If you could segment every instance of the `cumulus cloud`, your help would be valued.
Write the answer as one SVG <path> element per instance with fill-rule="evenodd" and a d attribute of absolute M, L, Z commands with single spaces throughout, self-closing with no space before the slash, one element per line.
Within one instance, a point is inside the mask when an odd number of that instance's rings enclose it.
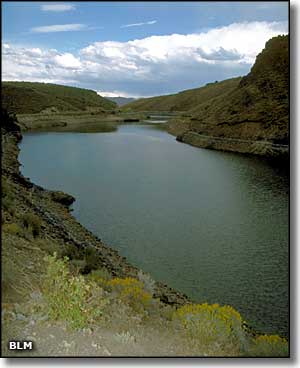
<path fill-rule="evenodd" d="M 153 20 L 151 21 L 136 23 L 129 24 L 123 25 L 119 28 L 126 28 L 139 26 L 148 25 L 152 25 L 158 22 L 156 21 L 158 20 Z"/>
<path fill-rule="evenodd" d="M 62 53 L 64 54 L 56 55 L 54 58 L 54 60 L 58 66 L 69 69 L 78 69 L 81 67 L 81 63 L 79 59 L 75 57 L 70 53 Z"/>
<path fill-rule="evenodd" d="M 63 12 L 73 10 L 75 9 L 75 6 L 72 4 L 43 4 L 45 5 L 41 5 L 41 10 L 44 11 L 59 12 Z"/>
<path fill-rule="evenodd" d="M 209 30 L 208 32 L 187 35 L 175 34 L 163 36 L 153 36 L 126 42 L 116 42 L 112 41 L 96 42 L 81 50 L 81 53 L 85 58 L 93 60 L 101 60 L 101 58 L 110 58 L 114 55 L 114 59 L 127 60 L 126 65 L 131 64 L 137 60 L 147 62 L 164 62 L 176 59 L 187 59 L 191 57 L 196 61 L 201 62 L 213 62 L 222 58 L 226 59 L 234 57 L 238 62 L 253 63 L 256 55 L 263 48 L 266 41 L 270 38 L 278 34 L 287 32 L 287 24 L 284 22 L 252 22 L 250 23 L 235 23 L 228 26 Z"/>
<path fill-rule="evenodd" d="M 194 88 L 215 80 L 221 80 L 248 73 L 255 60 L 256 55 L 263 49 L 267 40 L 274 36 L 287 33 L 288 27 L 286 22 L 253 22 L 249 23 L 235 23 L 225 27 L 212 29 L 206 32 L 185 35 L 179 34 L 156 36 L 122 42 L 111 41 L 95 42 L 80 50 L 76 53 L 63 53 L 53 49 L 18 47 L 8 43 L 4 44 L 2 56 L 2 76 L 4 80 L 21 80 L 48 81 L 79 86 L 109 93 L 115 93 L 121 96 L 147 96 L 177 92 L 184 89 Z"/>
<path fill-rule="evenodd" d="M 43 26 L 35 27 L 31 28 L 31 32 L 38 33 L 47 33 L 58 32 L 75 31 L 79 31 L 87 28 L 88 27 L 84 24 L 63 24 L 59 25 L 55 25 Z"/>

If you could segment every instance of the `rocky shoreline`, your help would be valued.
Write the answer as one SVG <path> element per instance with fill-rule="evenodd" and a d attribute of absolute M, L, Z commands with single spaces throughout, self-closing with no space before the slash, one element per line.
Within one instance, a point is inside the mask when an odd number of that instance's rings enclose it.
<path fill-rule="evenodd" d="M 177 135 L 176 139 L 181 142 L 189 144 L 197 147 L 231 152 L 244 153 L 257 155 L 267 157 L 287 159 L 288 160 L 289 151 L 289 147 L 287 145 L 275 144 L 271 142 L 255 140 L 247 140 L 231 138 L 224 138 L 212 136 L 208 136 L 196 133 L 197 132 L 188 131 L 178 136 Z"/>
<path fill-rule="evenodd" d="M 101 263 L 101 267 L 107 269 L 113 276 L 124 277 L 136 277 L 140 270 L 136 267 L 132 265 L 116 251 L 104 244 L 100 239 L 85 228 L 72 216 L 69 206 L 75 201 L 75 198 L 65 193 L 47 190 L 33 183 L 22 175 L 19 168 L 20 164 L 18 160 L 19 149 L 18 144 L 22 138 L 21 133 L 17 125 L 10 130 L 2 127 L 2 177 L 14 186 L 17 192 L 16 204 L 16 208 L 20 207 L 23 212 L 31 211 L 41 219 L 42 223 L 41 229 L 42 237 L 54 242 L 62 246 L 69 245 L 81 249 L 92 247 L 95 249 L 97 256 Z M 161 282 L 156 282 L 155 287 L 155 297 L 159 298 L 163 303 L 175 306 L 183 305 L 189 302 L 187 296 L 169 287 Z"/>

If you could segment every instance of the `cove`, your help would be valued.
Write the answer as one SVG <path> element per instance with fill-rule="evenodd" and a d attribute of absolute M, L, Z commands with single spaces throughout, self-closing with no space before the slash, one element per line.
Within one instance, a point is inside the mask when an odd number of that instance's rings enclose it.
<path fill-rule="evenodd" d="M 161 128 L 160 124 L 144 125 L 120 125 L 117 131 L 108 133 L 36 132 L 26 133 L 20 145 L 20 159 L 23 174 L 37 184 L 49 189 L 66 191 L 76 198 L 73 214 L 82 224 L 97 235 L 109 246 L 116 249 L 134 265 L 151 274 L 154 279 L 162 281 L 186 294 L 197 302 L 228 304 L 236 308 L 250 325 L 261 332 L 288 335 L 288 177 L 261 158 L 201 149 L 180 143 Z"/>

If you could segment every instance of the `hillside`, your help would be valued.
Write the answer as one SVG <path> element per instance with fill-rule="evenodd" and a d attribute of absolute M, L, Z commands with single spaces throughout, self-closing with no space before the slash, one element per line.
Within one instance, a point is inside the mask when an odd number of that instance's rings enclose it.
<path fill-rule="evenodd" d="M 95 91 L 79 88 L 47 83 L 23 82 L 2 82 L 2 107 L 17 114 L 32 114 L 39 113 L 43 111 L 50 112 L 83 111 L 100 111 L 112 110 L 116 107 L 115 103 L 98 95 Z"/>
<path fill-rule="evenodd" d="M 124 109 L 130 109 L 134 111 L 188 111 L 210 100 L 211 99 L 221 95 L 230 93 L 238 84 L 242 78 L 234 78 L 219 82 L 210 83 L 203 87 L 183 91 L 176 94 L 140 99 L 126 105 Z"/>
<path fill-rule="evenodd" d="M 210 100 L 205 103 L 194 107 L 190 112 L 192 116 L 190 123 L 189 130 L 202 134 L 223 137 L 239 138 L 255 140 L 268 140 L 275 143 L 288 144 L 288 123 L 289 109 L 288 96 L 289 90 L 288 43 L 288 36 L 279 36 L 271 39 L 267 42 L 265 48 L 257 57 L 255 63 L 247 76 L 243 77 L 235 88 L 223 96 L 218 96 Z"/>
<path fill-rule="evenodd" d="M 118 106 L 122 106 L 126 104 L 128 104 L 136 100 L 135 98 L 119 97 L 107 97 L 108 100 L 115 102 Z"/>

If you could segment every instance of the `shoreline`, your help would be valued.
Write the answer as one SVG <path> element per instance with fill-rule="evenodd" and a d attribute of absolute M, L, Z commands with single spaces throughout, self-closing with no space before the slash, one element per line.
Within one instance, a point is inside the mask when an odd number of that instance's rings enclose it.
<path fill-rule="evenodd" d="M 130 277 L 137 278 L 138 272 L 143 270 L 138 267 L 133 265 L 116 250 L 103 243 L 99 237 L 84 227 L 72 214 L 72 209 L 69 208 L 76 198 L 64 192 L 48 190 L 31 182 L 30 178 L 24 177 L 19 168 L 21 165 L 18 159 L 20 150 L 19 143 L 23 140 L 20 133 L 21 138 L 16 139 L 15 135 L 5 138 L 8 143 L 8 147 L 11 146 L 17 151 L 11 156 L 10 165 L 14 168 L 10 174 L 18 185 L 27 191 L 31 197 L 36 197 L 41 203 L 37 206 L 31 206 L 31 210 L 43 219 L 46 223 L 46 233 L 51 236 L 60 243 L 65 243 L 74 245 L 79 249 L 91 246 L 95 248 L 100 256 L 102 263 L 102 267 L 108 270 L 113 277 Z M 183 293 L 173 288 L 162 282 L 155 280 L 155 292 L 153 296 L 159 299 L 163 304 L 175 307 L 179 307 L 186 304 L 195 303 L 202 303 L 206 301 L 194 300 Z M 264 333 L 254 329 L 244 321 L 244 326 L 249 333 L 257 336 Z M 38 130 L 27 130 L 23 133 L 35 132 Z M 7 155 L 3 160 L 8 159 Z M 60 128 L 55 131 L 59 132 Z M 166 131 L 171 135 L 170 131 Z M 2 171 L 5 173 L 6 169 Z"/>
<path fill-rule="evenodd" d="M 23 132 L 38 131 L 56 131 L 77 132 L 95 132 L 93 131 L 106 132 L 115 131 L 118 125 L 130 122 L 139 122 L 144 119 L 146 119 L 146 115 L 139 113 L 130 113 L 130 114 L 113 112 L 103 113 L 98 113 L 86 111 L 79 112 L 69 111 L 70 112 L 52 113 L 20 114 L 16 115 L 19 124 Z"/>
<path fill-rule="evenodd" d="M 76 200 L 73 196 L 63 192 L 49 190 L 35 184 L 28 178 L 24 177 L 20 170 L 21 165 L 18 159 L 20 150 L 19 144 L 22 140 L 22 136 L 21 131 L 16 134 L 13 132 L 7 132 L 2 135 L 3 159 L 2 157 L 3 169 L 2 167 L 3 176 L 8 178 L 16 184 L 21 195 L 19 199 L 26 211 L 32 212 L 41 218 L 43 222 L 43 237 L 53 240 L 56 243 L 62 245 L 69 244 L 79 249 L 83 249 L 88 247 L 92 247 L 97 251 L 97 256 L 101 261 L 101 269 L 105 269 L 114 277 L 130 277 L 137 278 L 139 271 L 143 271 L 142 269 L 133 265 L 116 250 L 103 243 L 100 238 L 84 227 L 72 214 L 70 207 L 72 203 Z M 177 308 L 187 304 L 196 303 L 204 303 L 205 301 L 194 300 L 183 293 L 175 289 L 160 281 L 155 280 L 155 284 L 153 297 L 159 299 L 162 304 Z M 249 336 L 259 336 L 265 333 L 262 331 L 257 331 L 245 321 L 243 321 L 243 328 Z"/>
<path fill-rule="evenodd" d="M 261 157 L 279 161 L 277 162 L 285 163 L 289 161 L 289 146 L 284 144 L 278 144 L 266 139 L 247 139 L 238 137 L 211 135 L 212 133 L 207 132 L 202 134 L 192 130 L 190 127 L 190 123 L 187 119 L 183 119 L 179 122 L 177 118 L 168 122 L 167 129 L 169 134 L 175 136 L 177 141 L 183 143 L 188 144 L 195 147 L 220 151 L 236 153 Z"/>
<path fill-rule="evenodd" d="M 76 199 L 68 194 L 62 192 L 47 190 L 31 182 L 29 178 L 25 178 L 20 171 L 20 164 L 18 157 L 20 151 L 19 144 L 22 140 L 22 136 L 19 132 L 17 137 L 13 132 L 7 132 L 2 135 L 2 148 L 3 152 L 2 161 L 2 176 L 13 182 L 16 186 L 18 191 L 18 201 L 25 211 L 29 210 L 40 217 L 43 222 L 42 231 L 43 237 L 49 238 L 59 244 L 69 244 L 79 249 L 90 247 L 95 248 L 98 257 L 101 261 L 102 267 L 108 270 L 113 276 L 122 277 L 137 277 L 138 272 L 142 270 L 135 266 L 130 264 L 125 257 L 121 256 L 117 251 L 105 244 L 95 235 L 78 222 L 73 216 L 69 207 Z M 159 281 L 155 281 L 155 297 L 160 299 L 163 303 L 175 306 L 179 306 L 192 301 L 184 294 L 174 289 Z"/>
<path fill-rule="evenodd" d="M 229 138 L 213 136 L 209 136 L 201 134 L 191 131 L 187 131 L 187 132 L 177 136 L 176 139 L 177 141 L 191 145 L 199 148 L 203 148 L 216 150 L 221 151 L 255 155 L 256 156 L 261 156 L 267 158 L 278 158 L 282 160 L 288 159 L 289 151 L 289 146 L 287 145 L 275 144 L 271 142 L 259 140 L 249 140 L 233 138 Z"/>
<path fill-rule="evenodd" d="M 17 115 L 18 122 L 23 132 L 77 132 L 81 133 L 90 132 L 115 132 L 119 125 L 131 123 L 141 124 L 146 124 L 151 115 L 158 114 L 155 112 L 144 111 L 140 112 L 123 112 L 103 114 L 98 114 L 84 111 L 80 113 L 74 114 L 74 112 L 54 113 L 22 114 Z M 267 140 L 243 139 L 235 137 L 230 137 L 202 134 L 196 132 L 190 129 L 190 123 L 186 116 L 182 115 L 179 122 L 178 117 L 178 113 L 169 112 L 171 119 L 164 123 L 166 130 L 170 135 L 175 136 L 177 141 L 183 143 L 188 144 L 195 147 L 242 154 L 258 156 L 275 160 L 282 163 L 288 162 L 289 156 L 289 145 L 277 144 Z M 175 118 L 172 119 L 172 113 Z M 167 112 L 162 113 L 167 114 Z"/>

